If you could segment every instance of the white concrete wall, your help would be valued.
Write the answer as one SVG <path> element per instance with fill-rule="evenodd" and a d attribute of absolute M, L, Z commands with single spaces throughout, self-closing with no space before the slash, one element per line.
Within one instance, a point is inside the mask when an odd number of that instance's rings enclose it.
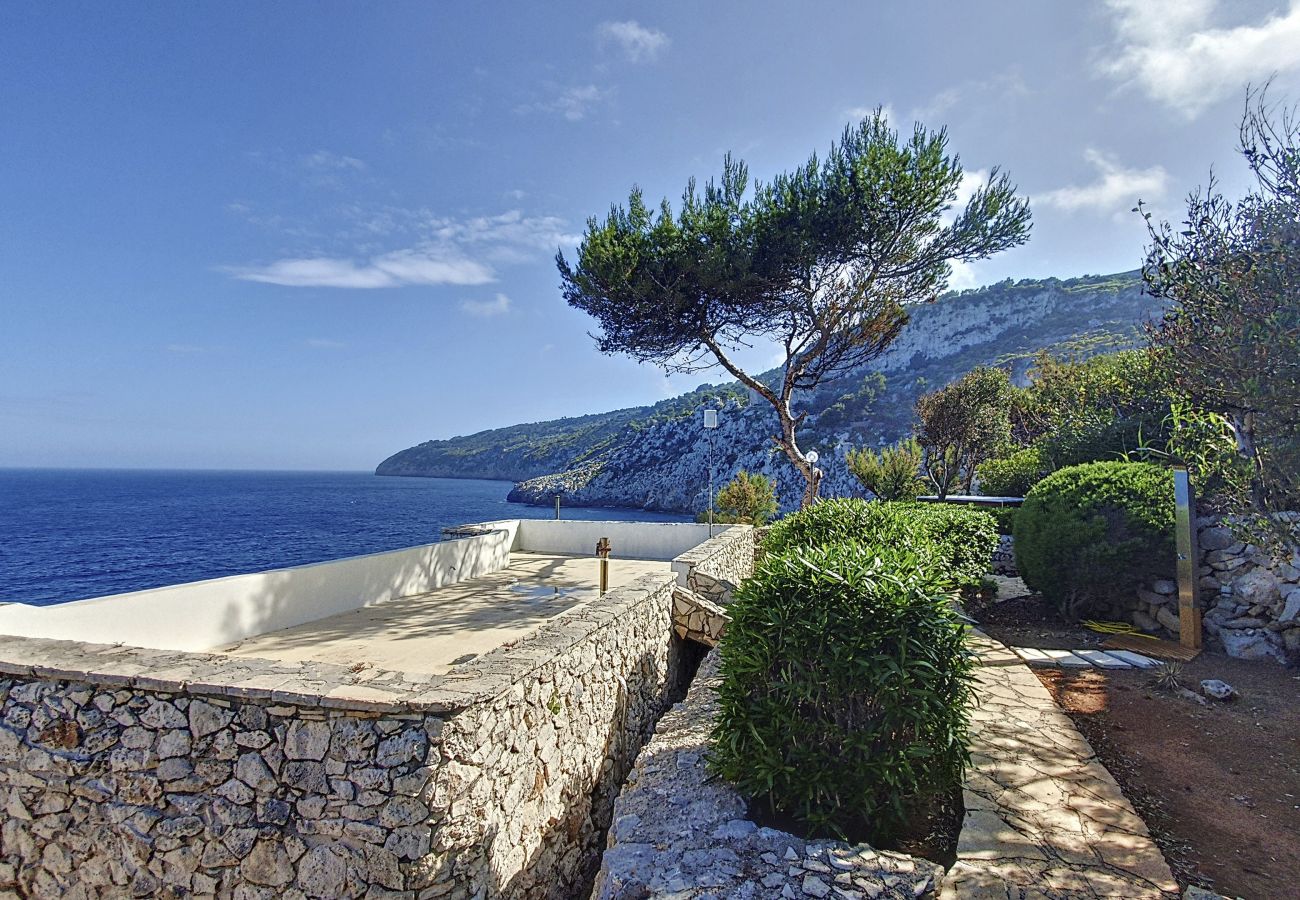
<path fill-rule="evenodd" d="M 517 549 L 534 552 L 572 554 L 594 556 L 597 541 L 602 537 L 610 538 L 613 557 L 659 560 L 667 561 L 709 539 L 708 524 L 562 520 L 525 520 L 520 521 Z M 714 526 L 715 536 L 727 526 Z"/>
<path fill-rule="evenodd" d="M 16 603 L 0 604 L 0 634 L 191 651 L 207 650 L 257 634 L 297 625 L 387 600 L 418 593 L 503 569 L 518 538 L 519 520 L 490 523 L 498 528 L 490 534 L 329 562 L 190 583 L 42 607 Z"/>

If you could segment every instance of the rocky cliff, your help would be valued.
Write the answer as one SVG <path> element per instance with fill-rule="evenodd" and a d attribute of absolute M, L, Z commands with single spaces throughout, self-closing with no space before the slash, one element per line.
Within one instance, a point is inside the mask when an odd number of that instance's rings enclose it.
<path fill-rule="evenodd" d="M 771 407 L 735 383 L 705 387 L 655 405 L 492 430 L 442 441 L 432 441 L 401 451 L 378 465 L 380 475 L 502 478 L 519 482 L 509 496 L 511 500 L 550 505 L 558 492 L 569 505 L 616 506 L 691 512 L 707 507 L 709 468 L 718 487 L 742 468 L 774 478 L 784 508 L 798 503 L 802 480 L 770 441 L 777 425 Z M 1020 377 L 1038 349 L 1067 347 L 1085 352 L 1135 343 L 1142 323 L 1160 312 L 1155 300 L 1142 294 L 1136 272 L 1105 276 L 1004 282 L 981 289 L 952 294 L 913 309 L 910 323 L 890 350 L 872 363 L 798 397 L 798 406 L 809 413 L 800 444 L 822 453 L 823 495 L 852 494 L 858 489 L 844 463 L 849 447 L 889 443 L 910 431 L 915 397 L 947 383 L 980 364 L 1007 365 Z M 706 433 L 698 411 L 706 405 L 719 409 L 720 428 Z"/>

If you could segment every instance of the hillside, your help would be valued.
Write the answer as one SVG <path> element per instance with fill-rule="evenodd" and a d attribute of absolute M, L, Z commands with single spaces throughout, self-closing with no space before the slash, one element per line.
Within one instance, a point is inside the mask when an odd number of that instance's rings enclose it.
<path fill-rule="evenodd" d="M 631 507 L 692 512 L 707 506 L 708 460 L 713 459 L 716 484 L 723 484 L 741 467 L 773 476 L 785 507 L 797 502 L 801 489 L 798 476 L 771 444 L 776 418 L 768 405 L 735 383 L 706 387 L 653 405 L 490 430 L 447 440 L 426 442 L 388 457 L 375 470 L 380 475 L 497 478 L 519 482 L 510 499 L 549 505 L 558 491 L 567 504 Z M 1006 365 L 1021 377 L 1035 352 L 1043 348 L 1069 348 L 1087 352 L 1136 343 L 1141 323 L 1159 313 L 1157 302 L 1143 294 L 1136 271 L 1108 276 L 1012 281 L 949 295 L 913 309 L 911 322 L 888 352 L 876 361 L 799 398 L 798 406 L 810 413 L 800 443 L 823 454 L 824 494 L 854 494 L 856 487 L 843 462 L 849 447 L 890 443 L 910 430 L 915 397 L 949 382 L 980 364 Z M 697 413 L 705 404 L 720 408 L 720 428 L 712 434 L 713 453 Z"/>

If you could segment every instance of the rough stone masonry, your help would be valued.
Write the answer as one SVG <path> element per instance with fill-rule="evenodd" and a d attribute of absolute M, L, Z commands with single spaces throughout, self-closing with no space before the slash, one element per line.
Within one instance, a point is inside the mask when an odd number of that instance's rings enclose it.
<path fill-rule="evenodd" d="M 0 897 L 173 897 L 298 898 L 567 897 L 584 889 L 596 866 L 616 793 L 629 766 L 679 684 L 681 643 L 672 633 L 672 576 L 646 576 L 442 677 L 349 668 L 316 663 L 290 663 L 24 638 L 4 638 L 0 649 Z M 752 561 L 752 532 L 738 528 L 689 568 L 707 572 L 713 559 L 733 561 L 718 578 L 742 578 L 746 545 Z"/>

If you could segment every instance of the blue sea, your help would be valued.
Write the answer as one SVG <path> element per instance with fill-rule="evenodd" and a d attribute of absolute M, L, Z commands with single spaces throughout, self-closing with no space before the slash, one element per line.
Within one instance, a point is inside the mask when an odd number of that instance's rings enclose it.
<path fill-rule="evenodd" d="M 507 518 L 552 518 L 554 510 L 506 502 L 510 481 L 383 477 L 365 473 L 0 469 L 0 601 L 46 604 L 402 548 L 437 541 L 444 526 Z M 684 521 L 682 516 L 626 510 L 563 508 L 562 518 Z"/>

